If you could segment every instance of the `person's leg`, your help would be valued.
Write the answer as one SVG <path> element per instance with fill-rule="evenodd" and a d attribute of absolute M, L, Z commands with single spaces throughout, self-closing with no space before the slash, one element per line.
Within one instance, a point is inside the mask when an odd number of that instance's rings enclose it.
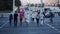
<path fill-rule="evenodd" d="M 50 20 L 52 21 L 50 22 L 53 22 L 52 16 Z"/>
<path fill-rule="evenodd" d="M 43 22 L 44 24 L 45 17 L 43 17 Z"/>
<path fill-rule="evenodd" d="M 12 20 L 10 18 L 9 23 L 11 27 L 11 24 Z"/>
<path fill-rule="evenodd" d="M 26 21 L 26 25 L 28 26 L 28 21 Z"/>
<path fill-rule="evenodd" d="M 25 18 L 25 22 L 28 27 L 28 20 L 29 19 Z"/>
<path fill-rule="evenodd" d="M 22 26 L 22 19 L 20 19 L 20 26 Z"/>
<path fill-rule="evenodd" d="M 17 27 L 17 23 L 18 19 L 16 19 L 16 25 Z"/>
<path fill-rule="evenodd" d="M 36 21 L 37 23 L 37 19 L 36 17 Z"/>
<path fill-rule="evenodd" d="M 34 21 L 34 18 L 32 18 L 32 21 Z"/>
<path fill-rule="evenodd" d="M 50 17 L 50 23 L 53 23 L 52 17 Z"/>
<path fill-rule="evenodd" d="M 20 23 L 22 24 L 22 19 L 20 19 Z"/>
<path fill-rule="evenodd" d="M 37 20 L 37 25 L 39 23 L 39 19 L 35 19 Z"/>
<path fill-rule="evenodd" d="M 17 19 L 14 19 L 14 27 L 15 25 L 15 20 Z"/>
<path fill-rule="evenodd" d="M 16 28 L 17 24 L 17 19 L 14 19 L 14 25 Z"/>
<path fill-rule="evenodd" d="M 37 19 L 37 24 L 39 24 L 39 19 Z"/>
<path fill-rule="evenodd" d="M 33 20 L 34 22 L 34 17 Z"/>
<path fill-rule="evenodd" d="M 42 18 L 41 20 L 41 25 L 43 25 L 43 21 L 44 22 Z"/>

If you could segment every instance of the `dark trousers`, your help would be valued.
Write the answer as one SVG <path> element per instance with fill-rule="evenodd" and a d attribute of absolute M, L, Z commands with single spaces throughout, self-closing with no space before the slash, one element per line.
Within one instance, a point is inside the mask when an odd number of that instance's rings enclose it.
<path fill-rule="evenodd" d="M 39 23 L 39 19 L 36 18 L 37 22 L 37 25 Z"/>
<path fill-rule="evenodd" d="M 20 18 L 20 22 L 22 25 L 22 18 Z"/>
<path fill-rule="evenodd" d="M 53 22 L 53 18 L 51 16 L 50 18 L 50 22 Z"/>
<path fill-rule="evenodd" d="M 14 26 L 17 26 L 17 19 L 14 19 Z"/>
<path fill-rule="evenodd" d="M 9 19 L 9 23 L 11 27 L 12 19 Z"/>
<path fill-rule="evenodd" d="M 34 21 L 34 18 L 32 18 L 32 21 Z"/>

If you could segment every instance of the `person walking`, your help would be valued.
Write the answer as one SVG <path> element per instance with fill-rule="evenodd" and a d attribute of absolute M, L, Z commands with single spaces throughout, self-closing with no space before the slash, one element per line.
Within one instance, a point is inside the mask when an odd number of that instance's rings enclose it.
<path fill-rule="evenodd" d="M 22 21 L 24 17 L 24 8 L 19 6 L 18 9 L 19 17 L 20 21 L 20 25 L 22 25 Z"/>
<path fill-rule="evenodd" d="M 35 17 L 35 12 L 33 10 L 32 15 L 32 21 L 34 21 Z"/>
<path fill-rule="evenodd" d="M 18 15 L 15 11 L 14 16 L 14 26 L 17 26 L 17 21 L 18 17 L 17 19 Z"/>
<path fill-rule="evenodd" d="M 13 16 L 11 13 L 9 16 L 9 21 L 10 27 L 12 22 Z"/>
<path fill-rule="evenodd" d="M 22 21 L 24 17 L 24 13 L 23 9 L 20 13 L 20 22 L 22 26 Z"/>
<path fill-rule="evenodd" d="M 40 14 L 40 24 L 43 25 L 44 21 L 44 15 L 42 11 Z"/>
<path fill-rule="evenodd" d="M 32 21 L 35 22 L 36 22 L 37 11 L 33 11 L 31 15 Z"/>
<path fill-rule="evenodd" d="M 39 24 L 40 14 L 40 12 L 38 12 L 36 18 L 37 24 Z"/>

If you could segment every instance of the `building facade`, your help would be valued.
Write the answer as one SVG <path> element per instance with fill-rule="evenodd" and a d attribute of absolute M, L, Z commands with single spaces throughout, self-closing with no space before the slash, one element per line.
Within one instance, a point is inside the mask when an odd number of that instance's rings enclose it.
<path fill-rule="evenodd" d="M 60 1 L 60 0 L 45 0 L 44 1 L 45 6 L 57 6 L 58 2 L 59 1 Z M 60 3 L 60 2 L 59 2 L 59 3 Z"/>

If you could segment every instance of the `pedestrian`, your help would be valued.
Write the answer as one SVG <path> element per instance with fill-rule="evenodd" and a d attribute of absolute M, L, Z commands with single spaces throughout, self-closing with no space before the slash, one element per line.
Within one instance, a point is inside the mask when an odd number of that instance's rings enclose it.
<path fill-rule="evenodd" d="M 17 26 L 18 15 L 16 11 L 14 14 L 14 26 Z"/>
<path fill-rule="evenodd" d="M 33 10 L 32 15 L 32 21 L 34 21 L 35 17 L 35 12 Z"/>
<path fill-rule="evenodd" d="M 37 24 L 39 24 L 40 14 L 40 12 L 38 12 L 36 18 Z"/>
<path fill-rule="evenodd" d="M 12 22 L 13 16 L 11 13 L 9 16 L 9 21 L 10 27 Z"/>
<path fill-rule="evenodd" d="M 40 14 L 40 24 L 43 25 L 44 21 L 44 15 L 42 11 Z"/>
<path fill-rule="evenodd" d="M 28 27 L 29 22 L 30 24 L 30 19 L 31 15 L 30 12 L 26 11 L 24 14 L 25 22 Z"/>
<path fill-rule="evenodd" d="M 24 10 L 20 11 L 20 22 L 22 26 L 22 21 L 24 17 Z"/>

